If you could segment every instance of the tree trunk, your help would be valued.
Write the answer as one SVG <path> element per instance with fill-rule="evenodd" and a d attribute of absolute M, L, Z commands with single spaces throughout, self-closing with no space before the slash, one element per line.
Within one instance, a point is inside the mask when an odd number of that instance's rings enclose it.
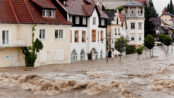
<path fill-rule="evenodd" d="M 123 55 L 120 55 L 120 62 L 121 60 L 121 56 Z"/>

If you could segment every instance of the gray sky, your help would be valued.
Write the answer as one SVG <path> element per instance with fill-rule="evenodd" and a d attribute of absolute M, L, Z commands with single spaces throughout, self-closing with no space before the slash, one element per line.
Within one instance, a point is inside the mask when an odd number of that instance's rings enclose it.
<path fill-rule="evenodd" d="M 166 8 L 167 4 L 171 1 L 169 0 L 153 0 L 153 1 L 155 8 L 159 14 L 160 16 L 162 12 L 162 11 L 164 8 L 165 6 Z M 173 1 L 174 1 L 174 0 L 173 0 Z"/>

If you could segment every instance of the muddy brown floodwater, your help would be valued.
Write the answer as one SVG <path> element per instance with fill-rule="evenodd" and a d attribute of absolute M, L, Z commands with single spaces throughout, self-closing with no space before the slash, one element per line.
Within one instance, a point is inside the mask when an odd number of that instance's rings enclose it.
<path fill-rule="evenodd" d="M 71 64 L 54 65 L 50 65 L 33 68 L 18 67 L 2 68 L 0 70 L 0 98 L 174 98 L 174 54 L 170 50 L 168 54 L 165 54 L 165 50 L 164 47 L 155 47 L 153 51 L 154 51 L 154 58 L 149 58 L 149 50 L 144 51 L 143 55 L 138 59 L 136 54 L 124 56 L 120 63 L 119 58 L 115 58 L 109 59 L 109 62 L 107 64 L 105 59 L 95 61 L 91 61 L 79 62 Z"/>

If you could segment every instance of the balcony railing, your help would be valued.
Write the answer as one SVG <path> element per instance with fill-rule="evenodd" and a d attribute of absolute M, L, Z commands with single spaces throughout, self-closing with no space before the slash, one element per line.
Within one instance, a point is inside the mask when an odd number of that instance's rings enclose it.
<path fill-rule="evenodd" d="M 30 42 L 29 44 L 29 41 L 23 40 L 12 40 L 5 42 L 6 41 L 0 42 L 0 48 L 11 47 L 24 47 L 29 46 Z M 4 42 L 6 43 L 3 43 Z"/>

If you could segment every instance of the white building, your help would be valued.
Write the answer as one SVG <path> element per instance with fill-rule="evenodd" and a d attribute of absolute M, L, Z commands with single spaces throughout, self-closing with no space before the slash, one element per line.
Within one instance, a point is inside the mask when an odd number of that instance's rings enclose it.
<path fill-rule="evenodd" d="M 110 24 L 108 25 L 107 32 L 109 36 L 107 36 L 110 40 L 109 44 L 111 49 L 114 49 L 115 43 L 116 40 L 122 36 L 128 39 L 129 41 L 128 45 L 134 45 L 136 46 L 143 45 L 144 41 L 144 8 L 142 4 L 136 1 L 131 1 L 124 5 L 123 4 L 123 9 L 119 14 L 119 11 L 117 11 L 113 13 L 110 12 L 106 12 L 107 14 L 111 16 L 110 19 Z"/>
<path fill-rule="evenodd" d="M 126 32 L 126 38 L 127 36 L 129 40 L 129 44 L 132 45 L 143 45 L 144 41 L 144 20 L 145 22 L 144 13 L 145 13 L 144 6 L 140 3 L 136 1 L 132 1 L 123 6 L 124 8 L 122 12 L 122 14 L 125 14 L 126 18 L 126 23 L 127 27 Z"/>
<path fill-rule="evenodd" d="M 67 17 L 67 20 L 73 23 L 73 25 L 71 29 L 71 39 L 70 37 L 71 43 L 71 62 L 81 61 L 91 59 L 97 59 L 104 58 L 106 55 L 106 18 L 108 18 L 106 14 L 97 6 L 87 0 L 67 0 L 69 1 L 64 0 L 63 2 L 60 0 L 61 1 L 57 1 L 57 3 L 61 8 L 63 11 L 65 17 Z"/>

